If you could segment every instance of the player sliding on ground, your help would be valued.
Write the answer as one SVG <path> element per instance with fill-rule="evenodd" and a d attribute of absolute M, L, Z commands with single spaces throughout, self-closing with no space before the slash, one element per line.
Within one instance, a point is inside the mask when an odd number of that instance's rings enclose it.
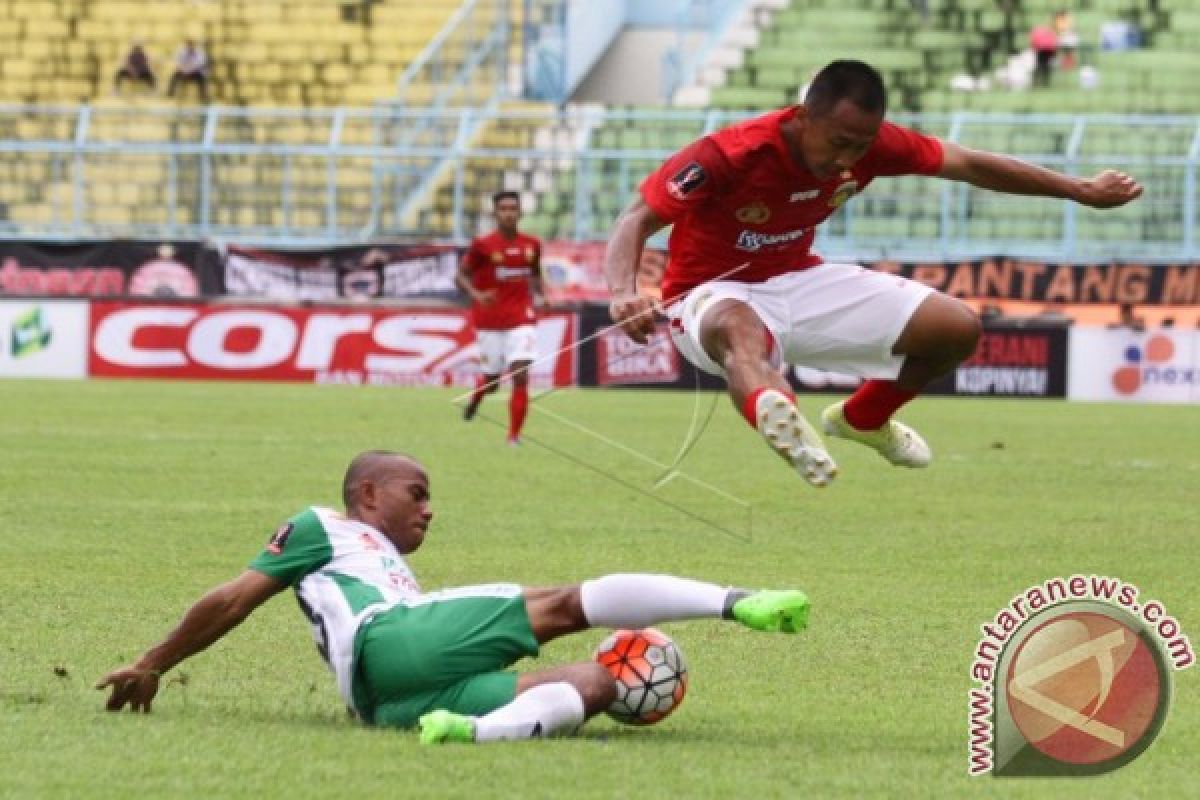
<path fill-rule="evenodd" d="M 825 486 L 836 476 L 836 466 L 817 431 L 802 417 L 780 368 L 784 362 L 869 378 L 846 402 L 829 406 L 822 415 L 825 434 L 866 443 L 894 465 L 922 468 L 931 462 L 931 450 L 919 434 L 891 417 L 932 380 L 952 369 L 974 351 L 980 331 L 979 319 L 965 304 L 921 284 L 850 264 L 828 263 L 811 251 L 816 227 L 877 177 L 913 174 L 936 176 L 1006 193 L 1066 198 L 1098 209 L 1124 205 L 1142 194 L 1142 188 L 1126 174 L 1108 169 L 1088 179 L 1061 174 L 1010 157 L 972 150 L 885 122 L 886 92 L 878 72 L 860 61 L 835 61 L 816 74 L 802 103 L 728 127 L 683 148 L 643 181 L 639 195 L 617 220 L 605 257 L 612 319 L 634 340 L 644 343 L 655 328 L 655 300 L 637 293 L 635 275 L 645 241 L 664 226 L 673 223 L 662 293 L 672 337 L 681 353 L 696 367 L 726 378 L 731 398 L 753 428 L 813 486 Z"/>
<path fill-rule="evenodd" d="M 641 628 L 660 622 L 704 618 L 733 620 L 753 630 L 795 633 L 807 626 L 809 603 L 803 592 L 793 590 L 752 592 L 664 575 L 616 574 L 555 588 L 524 588 L 511 584 L 480 585 L 423 594 L 404 558 L 424 543 L 432 517 L 429 479 L 419 462 L 395 452 L 369 451 L 356 456 L 345 473 L 342 490 L 346 514 L 314 506 L 296 515 L 274 533 L 265 549 L 240 576 L 209 591 L 189 609 L 173 632 L 130 665 L 109 673 L 96 686 L 111 689 L 106 708 L 149 711 L 164 673 L 223 637 L 270 597 L 291 586 L 311 625 L 318 649 L 335 675 L 342 698 L 354 714 L 367 724 L 407 728 L 420 724 L 423 743 L 517 739 L 568 732 L 612 704 L 616 691 L 613 679 L 602 665 L 589 661 L 519 674 L 506 669 L 523 656 L 536 656 L 542 643 L 595 626 Z"/>

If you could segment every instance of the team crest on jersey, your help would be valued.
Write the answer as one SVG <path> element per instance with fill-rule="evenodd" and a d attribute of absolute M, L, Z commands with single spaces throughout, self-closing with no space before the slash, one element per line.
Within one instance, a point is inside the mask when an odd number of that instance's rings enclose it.
<path fill-rule="evenodd" d="M 504 257 L 502 252 L 498 251 L 493 251 L 491 254 L 491 259 L 494 263 L 498 264 L 502 262 Z"/>
<path fill-rule="evenodd" d="M 527 247 L 524 254 L 527 262 L 532 263 L 534 259 L 534 251 L 532 247 Z"/>
<path fill-rule="evenodd" d="M 294 523 L 288 522 L 278 528 L 270 538 L 266 549 L 271 553 L 275 555 L 280 555 L 284 548 L 289 537 L 294 529 Z"/>
<path fill-rule="evenodd" d="M 839 208 L 843 205 L 853 196 L 857 193 L 859 187 L 857 180 L 851 178 L 842 182 L 834 191 L 829 200 L 829 206 L 833 208 Z"/>
<path fill-rule="evenodd" d="M 752 203 L 736 210 L 735 217 L 738 221 L 745 224 L 758 225 L 766 223 L 769 219 L 771 215 L 769 207 L 761 200 L 757 200 Z"/>
<path fill-rule="evenodd" d="M 383 551 L 383 546 L 368 533 L 365 532 L 360 535 L 360 542 L 366 550 L 377 551 Z"/>
<path fill-rule="evenodd" d="M 683 200 L 689 194 L 704 184 L 707 180 L 707 173 L 699 162 L 690 162 L 673 177 L 667 181 L 666 188 L 669 194 L 677 200 Z"/>

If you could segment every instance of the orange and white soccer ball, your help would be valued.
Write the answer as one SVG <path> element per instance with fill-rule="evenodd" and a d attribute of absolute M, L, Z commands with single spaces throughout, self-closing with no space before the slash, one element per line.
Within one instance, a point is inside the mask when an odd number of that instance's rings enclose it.
<path fill-rule="evenodd" d="M 653 627 L 640 630 L 616 630 L 599 645 L 594 655 L 596 661 L 606 668 L 616 681 L 617 697 L 606 713 L 620 722 L 633 725 L 648 725 L 660 721 L 672 712 L 684 699 L 688 682 L 688 670 L 683 654 L 673 640 Z"/>

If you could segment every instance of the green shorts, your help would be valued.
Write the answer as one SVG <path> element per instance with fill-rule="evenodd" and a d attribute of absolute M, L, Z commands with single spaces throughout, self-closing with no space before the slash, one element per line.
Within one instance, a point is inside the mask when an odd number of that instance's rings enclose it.
<path fill-rule="evenodd" d="M 438 709 L 473 715 L 485 714 L 511 701 L 516 695 L 517 674 L 504 670 L 524 656 L 536 656 L 539 651 L 520 587 L 510 583 L 459 588 L 424 595 L 410 605 L 399 605 L 372 618 L 358 632 L 355 643 L 357 658 L 353 692 L 356 706 L 367 724 L 411 728 L 422 714 Z"/>

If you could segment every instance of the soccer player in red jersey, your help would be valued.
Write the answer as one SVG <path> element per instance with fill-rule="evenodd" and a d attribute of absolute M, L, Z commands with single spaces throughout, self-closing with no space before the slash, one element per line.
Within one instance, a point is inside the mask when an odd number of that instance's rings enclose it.
<path fill-rule="evenodd" d="M 952 369 L 974 351 L 980 332 L 980 320 L 964 303 L 916 282 L 849 264 L 829 263 L 811 251 L 816 226 L 877 177 L 913 174 L 935 176 L 1005 193 L 1065 198 L 1096 208 L 1120 207 L 1143 193 L 1136 180 L 1110 169 L 1089 178 L 1069 176 L 1002 155 L 969 149 L 886 122 L 886 91 L 878 71 L 860 61 L 834 61 L 816 74 L 802 103 L 735 124 L 684 147 L 644 180 L 639 195 L 617 220 L 604 258 L 612 318 L 632 339 L 643 343 L 654 329 L 655 308 L 665 309 L 676 346 L 696 367 L 726 378 L 731 399 L 771 446 L 813 486 L 826 486 L 838 471 L 818 432 L 802 417 L 780 368 L 783 362 L 862 376 L 868 379 L 847 401 L 830 406 L 822 414 L 824 433 L 870 445 L 896 466 L 923 467 L 933 458 L 927 443 L 913 430 L 891 416 L 936 377 Z M 636 291 L 635 273 L 644 242 L 663 226 L 673 223 L 661 303 Z"/>
<path fill-rule="evenodd" d="M 473 419 L 485 395 L 495 391 L 506 369 L 512 378 L 513 390 L 509 404 L 509 444 L 518 444 L 528 407 L 528 373 L 536 354 L 536 320 L 534 306 L 543 304 L 540 264 L 541 246 L 540 240 L 517 231 L 521 213 L 519 196 L 516 192 L 502 191 L 493 195 L 493 210 L 497 228 L 491 233 L 474 239 L 459 268 L 455 283 L 469 296 L 481 359 L 482 373 L 463 413 L 465 420 Z"/>

